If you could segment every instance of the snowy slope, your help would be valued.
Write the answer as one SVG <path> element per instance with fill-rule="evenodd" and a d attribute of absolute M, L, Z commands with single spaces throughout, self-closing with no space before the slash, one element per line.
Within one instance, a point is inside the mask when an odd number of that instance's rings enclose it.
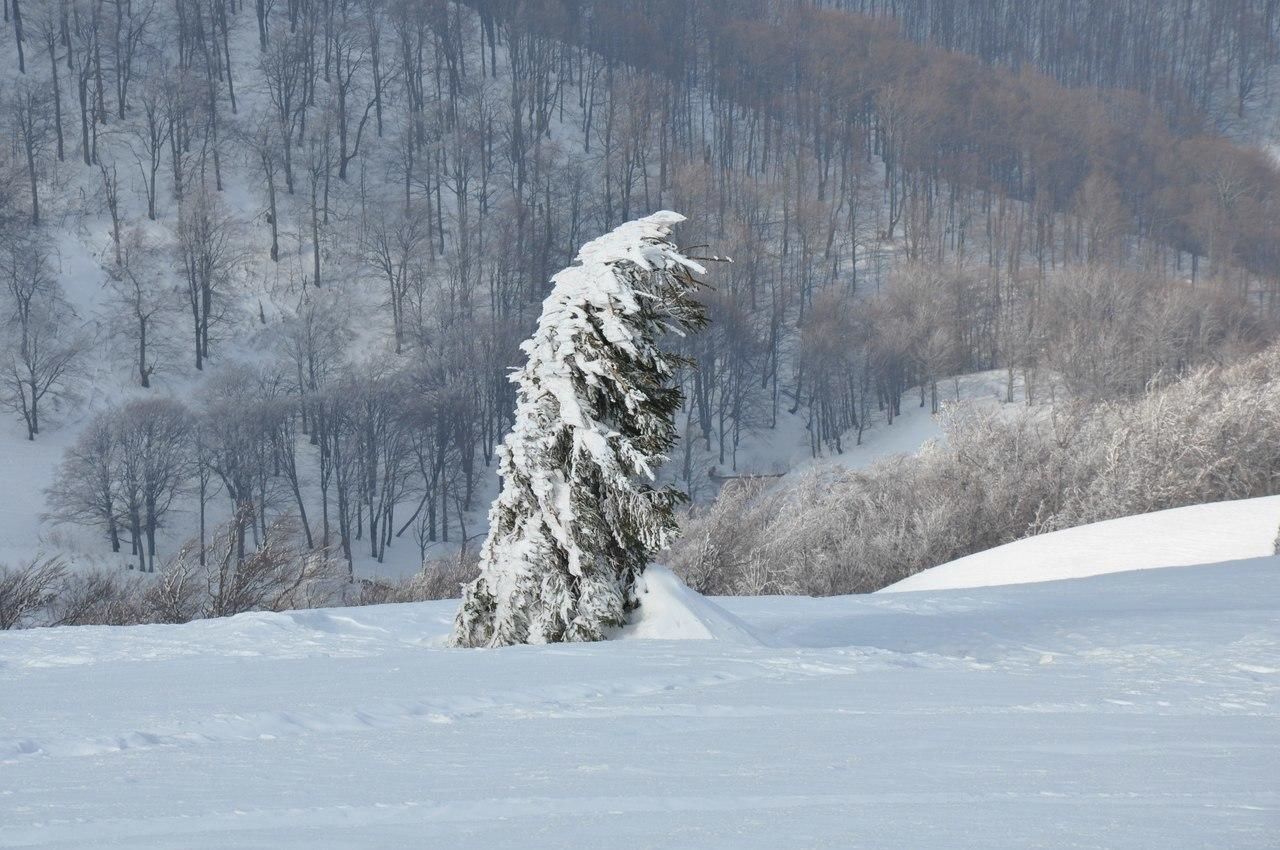
<path fill-rule="evenodd" d="M 879 593 L 978 587 L 1048 581 L 1132 570 L 1213 563 L 1271 555 L 1280 525 L 1280 495 L 1254 499 L 1196 505 L 1106 521 L 1027 538 L 931 568 L 883 589 Z"/>
<path fill-rule="evenodd" d="M 918 387 L 904 393 L 900 415 L 890 424 L 883 412 L 873 412 L 859 442 L 855 429 L 843 435 L 843 452 L 837 453 L 825 448 L 815 457 L 806 425 L 808 412 L 790 413 L 784 408 L 780 411 L 776 428 L 760 430 L 745 437 L 733 472 L 740 474 L 772 474 L 799 471 L 818 465 L 834 465 L 849 469 L 864 469 L 891 456 L 917 453 L 927 442 L 945 438 L 940 417 L 932 414 L 930 406 L 920 404 L 921 395 Z M 1020 410 L 1026 405 L 1021 375 L 1015 378 L 1013 404 L 1005 405 L 1007 374 L 1002 369 L 956 376 L 939 382 L 939 399 L 944 408 L 958 403 L 988 410 Z M 707 455 L 706 461 L 717 467 L 715 456 Z M 1046 399 L 1038 398 L 1036 404 L 1046 403 Z"/>
<path fill-rule="evenodd" d="M 438 649 L 454 609 L 451 603 L 256 615 L 177 626 L 37 630 L 0 636 L 0 846 L 162 848 L 615 847 L 727 848 L 876 847 L 1273 848 L 1280 826 L 1280 562 L 1266 559 L 1021 586 L 883 596 L 720 600 L 762 642 L 645 640 L 487 651 Z"/>

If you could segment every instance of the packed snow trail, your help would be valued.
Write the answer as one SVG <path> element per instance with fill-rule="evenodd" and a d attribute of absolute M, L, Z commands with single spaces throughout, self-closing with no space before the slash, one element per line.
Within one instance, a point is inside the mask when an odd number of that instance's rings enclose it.
<path fill-rule="evenodd" d="M 826 599 L 764 598 L 716 600 L 727 612 L 667 593 L 667 625 L 698 620 L 713 638 L 741 631 L 749 640 L 634 640 L 493 650 L 442 650 L 455 602 L 246 616 L 179 626 L 57 629 L 0 634 L 0 847 L 228 848 L 547 847 L 1166 847 L 1275 848 L 1280 819 L 1280 561 L 1270 558 L 1019 586 Z"/>

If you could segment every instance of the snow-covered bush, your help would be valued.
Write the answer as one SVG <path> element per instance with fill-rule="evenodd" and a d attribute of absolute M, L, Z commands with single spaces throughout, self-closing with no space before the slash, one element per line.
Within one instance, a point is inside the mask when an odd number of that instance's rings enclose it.
<path fill-rule="evenodd" d="M 678 529 L 673 509 L 682 496 L 675 488 L 653 488 L 653 477 L 676 439 L 674 416 L 684 399 L 673 378 L 682 359 L 661 347 L 660 336 L 697 330 L 704 322 L 704 308 L 691 297 L 703 268 L 680 252 L 668 237 L 682 216 L 666 210 L 623 225 L 582 247 L 575 264 L 556 274 L 534 335 L 521 346 L 528 363 L 511 378 L 518 388 L 515 424 L 497 454 L 502 488 L 490 511 L 490 532 L 481 551 L 480 576 L 467 587 L 451 640 L 458 646 L 601 640 L 609 627 L 621 626 L 636 604 L 635 583 L 654 553 L 670 544 Z"/>
<path fill-rule="evenodd" d="M 918 456 L 890 459 L 864 472 L 823 465 L 777 483 L 734 481 L 707 511 L 690 519 L 684 538 L 670 553 L 672 566 L 693 585 L 712 593 L 784 592 L 820 595 L 874 590 L 919 569 L 1020 536 L 1035 521 L 1039 506 L 1052 498 L 1055 461 L 1048 432 L 1033 415 L 1006 420 L 963 407 L 947 416 L 948 442 L 926 446 Z"/>
<path fill-rule="evenodd" d="M 1273 349 L 1231 367 L 1202 369 L 1175 384 L 1154 390 L 1133 404 L 1111 403 L 1093 409 L 1073 443 L 1068 466 L 1071 476 L 1060 507 L 1040 530 L 1052 530 L 1114 517 L 1203 502 L 1273 494 L 1280 483 L 1280 351 Z"/>

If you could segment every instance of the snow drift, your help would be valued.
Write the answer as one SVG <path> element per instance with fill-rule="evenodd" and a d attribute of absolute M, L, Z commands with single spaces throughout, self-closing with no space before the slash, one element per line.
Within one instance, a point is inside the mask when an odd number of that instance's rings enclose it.
<path fill-rule="evenodd" d="M 674 573 L 662 566 L 650 565 L 639 581 L 640 608 L 635 611 L 631 622 L 614 634 L 615 638 L 661 640 L 717 640 L 742 645 L 755 645 L 761 642 L 744 622 L 718 605 L 685 585 Z"/>

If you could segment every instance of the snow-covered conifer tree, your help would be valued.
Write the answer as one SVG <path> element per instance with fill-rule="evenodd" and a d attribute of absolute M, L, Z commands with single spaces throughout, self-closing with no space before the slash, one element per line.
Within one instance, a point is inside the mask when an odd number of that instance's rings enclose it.
<path fill-rule="evenodd" d="M 519 387 L 514 427 L 499 450 L 500 494 L 490 510 L 490 531 L 482 550 L 479 577 L 466 588 L 451 641 L 460 647 L 600 640 L 638 604 L 634 584 L 653 555 L 672 541 L 677 529 L 673 508 L 683 496 L 675 489 L 653 487 L 654 472 L 675 441 L 674 415 L 684 400 L 672 377 L 682 358 L 661 348 L 663 334 L 692 332 L 706 323 L 704 309 L 692 296 L 703 269 L 670 242 L 670 229 L 684 217 L 666 210 L 622 225 L 581 248 L 575 265 L 556 273 L 534 336 L 521 345 L 528 363 L 511 377 Z"/>

